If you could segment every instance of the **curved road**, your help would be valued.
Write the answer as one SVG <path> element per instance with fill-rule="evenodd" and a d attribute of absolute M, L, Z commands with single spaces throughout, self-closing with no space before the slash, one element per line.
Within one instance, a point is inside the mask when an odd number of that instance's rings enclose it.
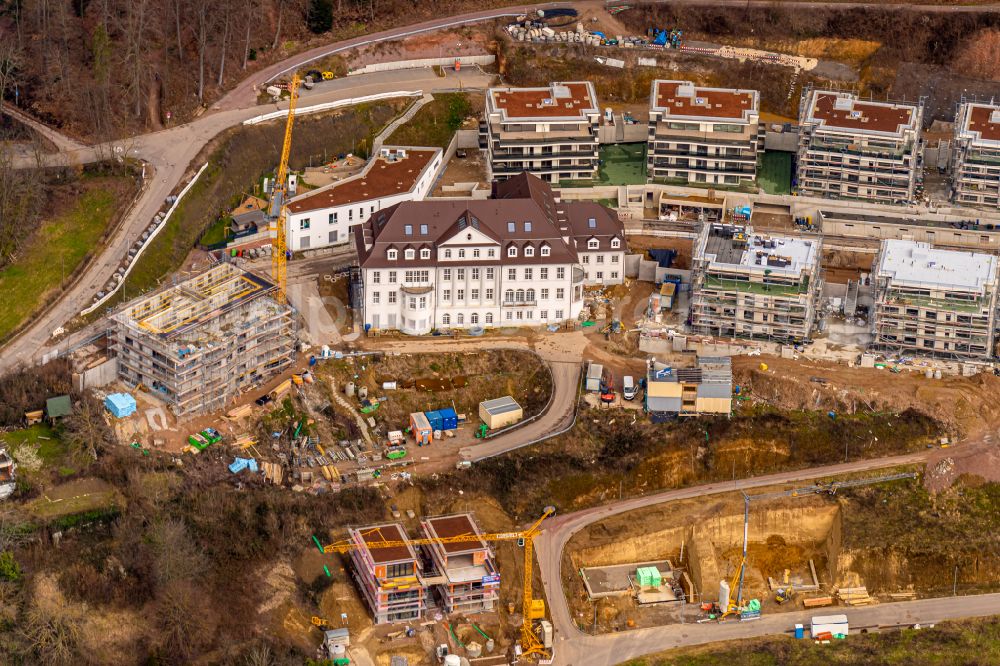
<path fill-rule="evenodd" d="M 543 531 L 534 542 L 555 633 L 555 664 L 563 666 L 610 666 L 633 658 L 674 648 L 732 639 L 789 632 L 794 623 L 806 621 L 815 611 L 771 614 L 753 622 L 678 624 L 593 636 L 581 631 L 572 618 L 562 585 L 562 554 L 570 538 L 588 525 L 625 512 L 661 503 L 774 485 L 925 462 L 938 451 L 924 451 L 918 453 L 814 468 L 672 490 L 555 517 L 547 520 Z M 852 625 L 861 626 L 925 623 L 965 617 L 1000 614 L 1000 594 L 991 594 L 884 604 L 872 607 L 837 609 L 837 613 L 846 612 Z"/>

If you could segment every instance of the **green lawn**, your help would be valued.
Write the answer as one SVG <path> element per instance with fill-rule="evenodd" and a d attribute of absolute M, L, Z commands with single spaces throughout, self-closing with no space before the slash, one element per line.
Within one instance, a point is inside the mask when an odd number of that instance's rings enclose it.
<path fill-rule="evenodd" d="M 5 433 L 0 437 L 9 444 L 14 451 L 25 445 L 36 446 L 38 455 L 46 465 L 53 465 L 61 462 L 66 452 L 66 448 L 56 432 L 47 424 L 42 423 L 23 429 Z"/>
<path fill-rule="evenodd" d="M 601 162 L 599 169 L 599 185 L 619 185 L 644 184 L 647 178 L 646 143 L 633 143 L 631 144 L 610 144 L 603 146 L 599 149 L 599 158 Z"/>
<path fill-rule="evenodd" d="M 123 201 L 124 195 L 130 189 L 121 187 L 122 178 L 103 177 L 85 177 L 75 185 L 83 191 L 65 211 L 45 221 L 13 262 L 0 270 L 0 340 L 5 339 L 40 307 L 44 302 L 96 247 Z"/>
<path fill-rule="evenodd" d="M 403 124 L 394 131 L 385 142 L 388 145 L 418 146 L 447 148 L 456 132 L 462 125 L 467 117 L 475 113 L 467 93 L 436 93 L 433 100 L 419 109 L 411 120 Z"/>
<path fill-rule="evenodd" d="M 229 228 L 232 218 L 225 216 L 218 219 L 204 232 L 199 240 L 200 244 L 210 247 L 216 244 L 226 241 L 228 237 L 227 230 Z"/>
<path fill-rule="evenodd" d="M 758 164 L 758 184 L 767 194 L 789 194 L 791 190 L 792 171 L 792 153 L 780 151 L 765 151 Z"/>

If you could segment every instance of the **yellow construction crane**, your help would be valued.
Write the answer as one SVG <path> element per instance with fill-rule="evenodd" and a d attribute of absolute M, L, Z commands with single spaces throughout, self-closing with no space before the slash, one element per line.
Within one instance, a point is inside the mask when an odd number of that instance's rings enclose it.
<path fill-rule="evenodd" d="M 541 517 L 524 531 L 484 534 L 466 534 L 448 537 L 399 540 L 365 541 L 364 546 L 373 549 L 482 541 L 489 542 L 516 541 L 523 544 L 524 552 L 524 570 L 521 639 L 522 657 L 537 655 L 544 660 L 550 656 L 532 628 L 533 610 L 532 574 L 533 570 L 533 540 L 541 531 L 540 526 L 545 519 L 554 514 L 555 508 L 550 506 L 545 508 Z M 347 553 L 362 546 L 349 540 L 326 545 L 323 549 L 326 553 Z M 374 531 L 369 534 L 381 534 Z"/>
<path fill-rule="evenodd" d="M 295 73 L 289 85 L 289 105 L 282 151 L 271 195 L 271 214 L 275 215 L 274 206 L 278 206 L 274 249 L 272 253 L 272 276 L 277 287 L 276 301 L 286 303 L 287 269 L 287 244 L 285 227 L 287 214 L 287 173 L 292 139 L 292 135 L 300 78 Z"/>

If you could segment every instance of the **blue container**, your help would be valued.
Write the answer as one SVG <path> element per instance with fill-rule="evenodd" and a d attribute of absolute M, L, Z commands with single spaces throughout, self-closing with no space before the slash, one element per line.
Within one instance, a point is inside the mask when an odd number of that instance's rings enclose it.
<path fill-rule="evenodd" d="M 443 420 L 439 411 L 429 411 L 424 413 L 430 425 L 431 430 L 438 431 L 443 429 Z"/>
<path fill-rule="evenodd" d="M 457 428 L 458 424 L 458 419 L 457 414 L 453 408 L 446 408 L 437 411 L 442 420 L 442 430 L 453 430 Z"/>
<path fill-rule="evenodd" d="M 804 639 L 804 624 L 794 624 L 794 637 L 797 639 Z"/>

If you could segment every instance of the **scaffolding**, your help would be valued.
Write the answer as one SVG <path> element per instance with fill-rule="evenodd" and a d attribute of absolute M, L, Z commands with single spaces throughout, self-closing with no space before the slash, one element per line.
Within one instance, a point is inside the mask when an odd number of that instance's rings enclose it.
<path fill-rule="evenodd" d="M 187 416 L 221 409 L 233 397 L 250 386 L 260 383 L 290 367 L 294 359 L 295 327 L 292 309 L 270 298 L 276 287 L 264 278 L 226 263 L 221 263 L 180 283 L 129 303 L 112 316 L 114 323 L 112 346 L 118 357 L 121 379 L 133 386 L 144 386 L 166 401 L 177 416 Z"/>

